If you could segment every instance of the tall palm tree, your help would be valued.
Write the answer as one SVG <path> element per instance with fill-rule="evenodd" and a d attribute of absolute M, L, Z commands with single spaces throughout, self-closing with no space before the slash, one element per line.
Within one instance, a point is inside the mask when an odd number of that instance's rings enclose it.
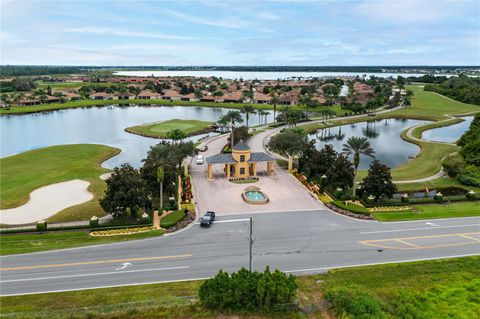
<path fill-rule="evenodd" d="M 224 129 L 228 126 L 229 120 L 225 117 L 227 116 L 221 116 L 217 122 L 217 123 L 220 128 L 222 133 L 226 130 Z"/>
<path fill-rule="evenodd" d="M 358 168 L 360 161 L 360 154 L 362 154 L 374 158 L 375 151 L 370 147 L 370 143 L 366 137 L 357 137 L 353 136 L 348 139 L 346 144 L 343 144 L 343 153 L 349 156 L 353 155 L 354 172 L 353 191 L 353 198 L 356 194 L 356 179 Z"/>
<path fill-rule="evenodd" d="M 241 110 L 241 113 L 244 113 L 246 116 L 246 123 L 247 129 L 249 126 L 249 114 L 255 114 L 256 112 L 256 111 L 251 105 L 247 104 L 248 105 L 244 105 Z"/>
<path fill-rule="evenodd" d="M 231 146 L 233 150 L 234 137 L 233 134 L 233 130 L 236 122 L 241 123 L 243 122 L 243 119 L 240 112 L 231 110 L 225 116 L 225 117 L 231 124 L 231 138 L 230 136 L 231 142 Z"/>
<path fill-rule="evenodd" d="M 157 178 L 159 185 L 159 211 L 162 210 L 163 204 L 163 185 L 165 173 L 165 168 L 170 167 L 174 167 L 177 161 L 176 154 L 174 153 L 170 144 L 160 143 L 156 145 L 151 147 L 148 153 L 148 163 L 156 168 Z"/>
<path fill-rule="evenodd" d="M 177 144 L 180 140 L 180 142 L 187 137 L 185 133 L 180 129 L 177 129 L 179 128 L 168 131 L 166 134 L 167 138 L 171 139 L 173 142 L 173 144 Z"/>
<path fill-rule="evenodd" d="M 263 110 L 258 110 L 259 119 L 263 118 L 261 117 L 265 118 L 263 119 L 263 124 L 267 125 L 267 117 L 270 113 Z M 260 119 L 259 124 L 261 124 L 262 122 Z"/>
<path fill-rule="evenodd" d="M 274 115 L 274 123 L 276 123 L 276 107 L 279 102 L 279 100 L 278 95 L 274 92 L 276 91 L 272 91 L 271 96 L 271 104 L 273 104 L 274 108 L 273 107 Z"/>

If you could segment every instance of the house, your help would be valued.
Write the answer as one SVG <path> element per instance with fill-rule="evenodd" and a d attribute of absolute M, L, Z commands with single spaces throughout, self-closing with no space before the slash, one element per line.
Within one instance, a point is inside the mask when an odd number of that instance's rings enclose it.
<path fill-rule="evenodd" d="M 81 98 L 79 94 L 71 92 L 62 92 L 62 93 L 65 97 L 66 99 L 71 101 L 80 100 L 80 98 Z"/>
<path fill-rule="evenodd" d="M 113 98 L 117 100 L 128 100 L 136 98 L 134 97 L 136 96 L 130 93 L 126 92 L 124 93 L 116 93 Z"/>
<path fill-rule="evenodd" d="M 144 90 L 140 92 L 137 97 L 139 99 L 160 99 L 162 98 L 161 94 L 154 92 L 153 92 L 149 90 Z"/>
<path fill-rule="evenodd" d="M 264 94 L 260 92 L 254 92 L 253 101 L 253 103 L 260 104 L 268 104 L 271 100 L 271 96 L 266 94 Z"/>
<path fill-rule="evenodd" d="M 162 98 L 162 99 L 167 100 L 182 100 L 180 99 L 184 96 L 179 93 L 179 92 L 172 90 L 166 90 L 163 95 Z"/>
<path fill-rule="evenodd" d="M 197 101 L 199 100 L 194 93 L 188 93 L 190 94 L 183 95 L 181 99 L 183 101 Z"/>
<path fill-rule="evenodd" d="M 233 92 L 223 96 L 223 102 L 228 103 L 242 103 L 243 101 L 243 93 L 240 91 L 236 91 L 234 92 Z"/>
<path fill-rule="evenodd" d="M 267 162 L 267 174 L 270 175 L 273 173 L 273 166 L 275 159 L 269 155 L 263 152 L 251 152 L 250 147 L 241 139 L 233 148 L 231 154 L 220 153 L 206 158 L 207 166 L 208 164 L 207 173 L 207 177 L 209 181 L 213 181 L 213 165 L 217 164 L 226 165 L 224 170 L 228 179 L 242 179 L 257 178 L 257 163 Z"/>
<path fill-rule="evenodd" d="M 90 95 L 90 98 L 96 100 L 107 100 L 111 98 L 111 95 L 107 93 L 103 92 L 97 92 Z"/>
<path fill-rule="evenodd" d="M 299 101 L 298 100 L 298 92 L 295 91 L 291 91 L 280 95 L 279 98 L 279 104 L 282 105 L 297 105 Z"/>

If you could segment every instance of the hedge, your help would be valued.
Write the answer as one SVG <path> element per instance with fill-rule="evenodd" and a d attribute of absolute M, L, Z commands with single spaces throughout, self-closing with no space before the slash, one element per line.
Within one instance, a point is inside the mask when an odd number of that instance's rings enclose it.
<path fill-rule="evenodd" d="M 345 205 L 343 201 L 334 201 L 330 203 L 337 207 L 351 212 L 359 214 L 370 215 L 370 213 L 367 208 L 356 205 L 351 203 L 347 205 Z"/>

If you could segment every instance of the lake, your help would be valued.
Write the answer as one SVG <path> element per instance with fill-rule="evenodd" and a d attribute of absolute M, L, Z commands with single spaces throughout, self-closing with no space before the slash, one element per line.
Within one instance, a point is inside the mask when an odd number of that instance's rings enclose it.
<path fill-rule="evenodd" d="M 464 117 L 462 122 L 452 125 L 433 129 L 422 132 L 422 139 L 433 141 L 438 141 L 452 143 L 456 142 L 470 126 L 470 125 L 474 118 L 474 116 Z"/>
<path fill-rule="evenodd" d="M 256 79 L 261 80 L 270 80 L 283 79 L 295 77 L 317 77 L 321 78 L 338 77 L 361 77 L 366 74 L 368 77 L 373 76 L 385 78 L 403 76 L 403 77 L 414 76 L 421 76 L 425 74 L 417 73 L 380 73 L 344 72 L 271 72 L 249 71 L 218 71 L 214 70 L 204 71 L 154 71 L 150 71 L 119 71 L 114 73 L 115 75 L 126 76 L 140 76 L 144 77 L 149 76 L 163 77 L 168 76 L 184 76 L 205 77 L 221 77 L 225 79 L 237 79 L 252 80 Z M 439 76 L 446 74 L 438 74 Z"/>
<path fill-rule="evenodd" d="M 141 160 L 145 157 L 150 146 L 157 144 L 159 140 L 140 136 L 125 132 L 124 128 L 140 124 L 173 119 L 194 119 L 214 122 L 231 109 L 223 108 L 168 106 L 107 106 L 103 107 L 80 108 L 22 115 L 0 116 L 0 127 L 1 137 L 0 156 L 3 157 L 38 148 L 62 144 L 91 143 L 104 144 L 120 148 L 122 152 L 101 165 L 108 168 L 113 168 L 127 162 L 136 167 L 141 166 Z M 250 118 L 249 125 L 258 125 L 258 116 L 253 114 Z M 202 135 L 192 137 L 193 140 L 198 140 Z M 268 120 L 273 122 L 273 115 L 269 115 Z"/>
<path fill-rule="evenodd" d="M 416 156 L 420 149 L 417 145 L 401 140 L 400 133 L 409 127 L 424 123 L 428 123 L 428 121 L 413 120 L 407 119 L 388 119 L 382 120 L 345 125 L 320 130 L 315 134 L 310 134 L 309 137 L 317 140 L 316 145 L 317 149 L 322 149 L 325 144 L 332 144 L 337 152 L 341 152 L 344 144 L 350 136 L 364 136 L 368 137 L 372 148 L 375 150 L 375 158 L 385 164 L 393 168 L 407 161 L 411 158 Z M 362 155 L 359 169 L 368 169 L 370 164 L 374 159 Z"/>

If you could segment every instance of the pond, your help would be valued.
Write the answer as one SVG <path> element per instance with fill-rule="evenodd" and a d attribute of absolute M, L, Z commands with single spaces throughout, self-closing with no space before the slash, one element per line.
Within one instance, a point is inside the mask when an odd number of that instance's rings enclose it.
<path fill-rule="evenodd" d="M 435 141 L 453 143 L 457 141 L 468 129 L 474 117 L 470 116 L 468 117 L 464 117 L 462 122 L 452 125 L 433 129 L 425 131 L 422 135 L 422 139 L 431 141 Z"/>
<path fill-rule="evenodd" d="M 123 152 L 103 163 L 102 167 L 113 168 L 124 163 L 129 163 L 136 167 L 141 166 L 141 160 L 145 157 L 150 146 L 155 145 L 159 140 L 131 134 L 123 131 L 127 127 L 145 123 L 175 119 L 194 119 L 214 122 L 231 109 L 223 108 L 170 106 L 107 106 L 103 107 L 80 108 L 22 115 L 0 116 L 1 139 L 0 156 L 3 157 L 42 147 L 63 144 L 90 143 L 104 144 L 120 148 Z M 258 116 L 254 114 L 250 116 L 249 125 L 258 125 Z M 273 115 L 269 115 L 267 121 L 273 121 Z M 202 135 L 192 137 L 193 140 L 198 140 Z"/>
<path fill-rule="evenodd" d="M 420 150 L 417 145 L 407 142 L 401 139 L 400 135 L 402 131 L 409 127 L 429 122 L 425 121 L 406 119 L 387 119 L 375 121 L 359 123 L 348 125 L 344 125 L 320 130 L 315 134 L 309 135 L 310 139 L 317 139 L 316 145 L 317 149 L 322 149 L 325 144 L 332 144 L 337 152 L 341 152 L 348 138 L 352 136 L 363 136 L 368 137 L 370 143 L 375 152 L 375 158 L 385 164 L 393 168 L 403 163 L 416 156 Z M 362 155 L 359 169 L 368 169 L 370 164 L 374 159 Z"/>

